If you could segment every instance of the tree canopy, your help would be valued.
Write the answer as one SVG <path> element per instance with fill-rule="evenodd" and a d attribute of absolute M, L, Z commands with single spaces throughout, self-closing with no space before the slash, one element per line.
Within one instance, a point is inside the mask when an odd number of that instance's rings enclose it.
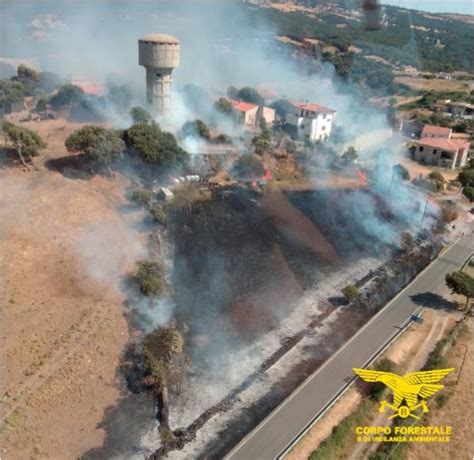
<path fill-rule="evenodd" d="M 358 154 L 356 150 L 353 146 L 351 146 L 343 153 L 342 157 L 343 163 L 348 165 L 349 164 L 354 163 L 358 158 Z"/>
<path fill-rule="evenodd" d="M 234 163 L 232 168 L 232 172 L 234 175 L 244 179 L 254 179 L 262 177 L 264 173 L 264 167 L 261 159 L 257 155 L 249 154 L 244 154 L 239 157 Z"/>
<path fill-rule="evenodd" d="M 138 124 L 143 123 L 147 124 L 148 123 L 152 120 L 152 117 L 150 113 L 141 107 L 137 106 L 135 106 L 130 109 L 130 115 L 132 119 L 134 124 Z"/>
<path fill-rule="evenodd" d="M 447 286 L 451 289 L 453 293 L 465 296 L 466 298 L 466 308 L 468 305 L 470 299 L 474 297 L 474 278 L 470 276 L 466 273 L 462 271 L 456 271 L 446 275 L 445 279 Z"/>
<path fill-rule="evenodd" d="M 152 122 L 151 124 L 138 123 L 132 126 L 124 132 L 124 138 L 128 147 L 134 151 L 146 162 L 166 166 L 171 166 L 177 164 L 184 163 L 188 157 L 187 152 L 182 149 L 178 144 L 175 137 L 172 133 L 162 131 L 160 127 L 157 123 Z"/>
<path fill-rule="evenodd" d="M 184 124 L 182 128 L 182 132 L 184 137 L 199 137 L 210 141 L 211 136 L 210 131 L 207 125 L 201 120 L 195 120 L 193 121 L 188 121 Z"/>
<path fill-rule="evenodd" d="M 232 105 L 228 100 L 224 98 L 220 98 L 215 104 L 215 107 L 217 111 L 223 114 L 228 115 L 232 115 L 234 111 Z"/>
<path fill-rule="evenodd" d="M 88 125 L 72 133 L 66 140 L 65 144 L 68 151 L 72 153 L 82 152 L 89 156 L 94 162 L 100 165 L 110 165 L 114 159 L 122 158 L 125 148 L 125 144 L 117 132 L 113 130 L 104 128 L 98 126 Z"/>
<path fill-rule="evenodd" d="M 57 93 L 51 97 L 50 102 L 51 106 L 55 109 L 58 109 L 66 106 L 70 106 L 79 102 L 82 100 L 84 94 L 83 90 L 79 87 L 75 85 L 71 84 L 65 84 L 59 88 Z"/>
<path fill-rule="evenodd" d="M 237 94 L 237 98 L 243 101 L 254 104 L 261 105 L 263 104 L 263 98 L 261 97 L 256 89 L 249 87 L 244 87 L 239 90 Z"/>
<path fill-rule="evenodd" d="M 24 166 L 27 166 L 26 162 L 31 160 L 32 157 L 39 155 L 39 151 L 46 146 L 46 144 L 37 133 L 26 128 L 15 125 L 5 120 L 2 124 L 2 130 L 6 138 L 12 145 L 18 155 Z"/>
<path fill-rule="evenodd" d="M 166 288 L 164 280 L 164 275 L 162 266 L 158 262 L 146 260 L 137 262 L 136 280 L 141 293 L 146 296 L 154 297 L 163 293 Z"/>

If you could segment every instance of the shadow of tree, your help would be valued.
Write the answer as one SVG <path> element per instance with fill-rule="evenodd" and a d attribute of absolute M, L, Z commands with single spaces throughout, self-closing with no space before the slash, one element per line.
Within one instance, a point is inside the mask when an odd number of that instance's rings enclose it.
<path fill-rule="evenodd" d="M 78 179 L 87 180 L 93 178 L 90 161 L 85 154 L 78 154 L 76 155 L 70 155 L 46 160 L 44 164 L 47 169 L 61 173 L 64 176 L 71 179 Z"/>
<path fill-rule="evenodd" d="M 422 293 L 410 296 L 410 298 L 414 304 L 419 306 L 437 309 L 442 309 L 448 311 L 452 311 L 457 309 L 457 304 L 454 302 L 448 300 L 438 294 L 430 292 Z"/>

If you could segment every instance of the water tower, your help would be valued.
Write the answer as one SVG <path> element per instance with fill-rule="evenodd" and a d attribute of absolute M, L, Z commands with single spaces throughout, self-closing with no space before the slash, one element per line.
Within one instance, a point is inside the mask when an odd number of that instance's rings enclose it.
<path fill-rule="evenodd" d="M 146 67 L 147 97 L 148 102 L 156 112 L 161 113 L 165 112 L 170 106 L 172 77 L 171 76 L 173 69 L 179 66 L 180 60 L 180 43 L 178 39 L 169 35 L 163 34 L 151 34 L 138 39 L 139 47 L 139 65 Z"/>

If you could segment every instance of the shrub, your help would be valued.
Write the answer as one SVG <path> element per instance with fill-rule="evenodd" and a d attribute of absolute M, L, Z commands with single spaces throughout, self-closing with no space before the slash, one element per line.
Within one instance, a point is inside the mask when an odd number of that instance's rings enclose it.
<path fill-rule="evenodd" d="M 462 171 L 461 171 L 458 176 L 458 180 L 464 187 L 468 186 L 470 187 L 474 187 L 474 169 L 467 169 Z"/>
<path fill-rule="evenodd" d="M 432 171 L 428 176 L 430 179 L 441 182 L 441 183 L 445 183 L 445 180 L 443 176 L 440 172 L 436 171 Z"/>
<path fill-rule="evenodd" d="M 158 223 L 163 224 L 166 222 L 167 215 L 163 208 L 160 204 L 153 204 L 149 209 L 150 213 L 155 221 Z"/>
<path fill-rule="evenodd" d="M 159 262 L 144 260 L 137 262 L 137 270 L 135 278 L 141 293 L 146 296 L 156 297 L 164 292 L 166 287 L 163 276 L 163 270 Z"/>
<path fill-rule="evenodd" d="M 264 173 L 264 169 L 262 161 L 258 156 L 249 154 L 243 154 L 236 160 L 232 167 L 232 174 L 241 178 L 248 179 L 253 179 L 261 177 Z"/>
<path fill-rule="evenodd" d="M 356 300 L 359 297 L 360 293 L 359 289 L 354 285 L 350 284 L 345 287 L 342 290 L 343 295 L 344 295 L 348 302 L 352 302 Z"/>
<path fill-rule="evenodd" d="M 470 202 L 474 202 L 474 187 L 468 186 L 467 186 L 463 188 L 463 193 Z"/>
<path fill-rule="evenodd" d="M 144 189 L 135 189 L 132 193 L 130 197 L 130 199 L 139 205 L 144 207 L 148 207 L 150 204 L 152 197 L 152 192 L 148 190 Z"/>

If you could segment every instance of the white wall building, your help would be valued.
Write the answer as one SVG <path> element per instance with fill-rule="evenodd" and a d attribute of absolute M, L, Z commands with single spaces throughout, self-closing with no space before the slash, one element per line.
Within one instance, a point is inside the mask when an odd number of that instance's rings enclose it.
<path fill-rule="evenodd" d="M 291 107 L 290 111 L 286 116 L 286 123 L 296 129 L 296 133 L 299 138 L 313 142 L 326 139 L 330 136 L 335 110 L 315 104 L 308 103 L 301 103 L 293 101 L 289 101 Z"/>

